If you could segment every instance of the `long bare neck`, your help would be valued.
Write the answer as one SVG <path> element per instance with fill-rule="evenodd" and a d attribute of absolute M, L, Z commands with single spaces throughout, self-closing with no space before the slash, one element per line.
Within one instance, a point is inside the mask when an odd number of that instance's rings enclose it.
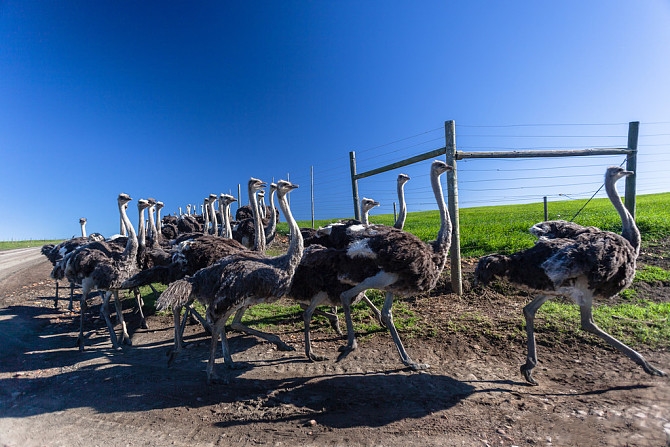
<path fill-rule="evenodd" d="M 365 209 L 362 216 L 362 224 L 366 226 L 370 225 L 369 224 L 369 209 Z"/>
<path fill-rule="evenodd" d="M 289 228 L 290 245 L 285 256 L 285 263 L 283 267 L 285 268 L 288 274 L 292 276 L 297 268 L 302 258 L 304 247 L 303 238 L 297 223 L 294 218 L 291 211 L 286 198 L 285 194 L 279 194 L 278 197 L 280 207 L 287 221 Z"/>
<path fill-rule="evenodd" d="M 81 225 L 81 233 L 83 238 L 85 238 L 87 237 L 86 228 L 85 230 L 86 222 L 82 222 Z"/>
<path fill-rule="evenodd" d="M 203 206 L 203 212 L 202 210 L 204 217 L 204 231 L 203 229 L 204 234 L 208 234 L 209 228 L 209 214 L 208 203 L 204 201 Z"/>
<path fill-rule="evenodd" d="M 136 232 L 127 215 L 126 208 L 124 205 L 120 204 L 119 206 L 120 210 L 121 218 L 128 233 L 128 237 L 126 246 L 122 255 L 126 260 L 134 262 L 138 249 L 138 241 Z"/>
<path fill-rule="evenodd" d="M 215 212 L 213 200 L 209 202 L 209 208 L 210 214 L 212 217 L 212 234 L 217 236 L 218 232 L 218 222 L 216 212 Z"/>
<path fill-rule="evenodd" d="M 274 202 L 274 196 L 275 192 L 273 189 L 270 194 L 270 200 L 271 214 L 270 219 L 268 224 L 265 228 L 264 231 L 266 239 L 276 231 L 276 227 L 277 223 L 275 207 Z"/>
<path fill-rule="evenodd" d="M 397 186 L 397 190 L 400 208 L 398 216 L 396 221 L 394 227 L 399 229 L 403 229 L 406 219 L 407 211 L 404 193 L 404 182 L 398 182 Z"/>
<path fill-rule="evenodd" d="M 156 240 L 156 236 L 157 232 L 156 225 L 154 217 L 154 207 L 152 206 L 148 208 L 149 231 L 149 237 L 150 237 L 152 241 Z"/>
<path fill-rule="evenodd" d="M 139 215 L 138 238 L 138 246 L 141 247 L 146 247 L 146 235 L 145 224 L 144 209 L 139 209 Z"/>
<path fill-rule="evenodd" d="M 266 248 L 265 246 L 266 244 L 265 235 L 261 220 L 259 208 L 257 199 L 254 191 L 250 188 L 249 190 L 250 198 L 250 205 L 252 209 L 252 213 L 254 221 L 254 250 L 259 252 L 264 253 Z"/>
<path fill-rule="evenodd" d="M 231 238 L 232 234 L 232 231 L 229 216 L 229 212 L 230 204 L 226 203 L 222 211 L 222 229 L 221 236 L 227 238 Z"/>
<path fill-rule="evenodd" d="M 606 185 L 606 191 L 609 198 L 620 217 L 622 222 L 622 237 L 629 241 L 631 245 L 635 250 L 637 255 L 639 255 L 641 240 L 641 236 L 639 231 L 632 216 L 623 204 L 616 189 L 615 181 L 608 181 Z"/>
<path fill-rule="evenodd" d="M 156 212 L 156 220 L 157 234 L 160 235 L 162 234 L 162 225 L 160 213 L 161 209 L 160 207 L 157 207 Z"/>
<path fill-rule="evenodd" d="M 439 210 L 441 223 L 437 238 L 433 245 L 434 252 L 439 254 L 444 257 L 445 262 L 451 243 L 452 224 L 444 198 L 442 188 L 438 174 L 432 173 L 431 178 L 431 183 Z"/>
<path fill-rule="evenodd" d="M 120 230 L 119 234 L 122 236 L 127 236 L 127 232 L 125 224 L 123 220 L 123 217 L 120 217 Z"/>

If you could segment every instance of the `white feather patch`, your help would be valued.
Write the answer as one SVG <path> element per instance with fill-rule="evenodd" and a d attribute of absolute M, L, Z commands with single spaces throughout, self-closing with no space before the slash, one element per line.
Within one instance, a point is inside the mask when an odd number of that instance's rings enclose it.
<path fill-rule="evenodd" d="M 363 231 L 367 228 L 365 225 L 361 224 L 356 224 L 358 225 L 351 225 L 351 226 L 347 228 L 347 234 L 355 234 Z"/>
<path fill-rule="evenodd" d="M 369 248 L 368 239 L 361 239 L 355 241 L 349 245 L 349 247 L 347 250 L 347 255 L 351 258 L 359 257 L 363 257 L 372 259 L 376 259 L 377 257 L 376 253 Z"/>

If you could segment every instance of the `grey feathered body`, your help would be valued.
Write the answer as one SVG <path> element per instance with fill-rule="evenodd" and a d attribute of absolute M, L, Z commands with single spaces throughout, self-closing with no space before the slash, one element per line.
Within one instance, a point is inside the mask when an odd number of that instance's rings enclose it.
<path fill-rule="evenodd" d="M 393 227 L 378 225 L 364 226 L 350 226 L 347 231 L 352 239 L 346 249 L 348 258 L 354 263 L 361 266 L 361 276 L 355 271 L 349 271 L 350 278 L 344 280 L 356 284 L 369 275 L 369 267 L 366 263 L 372 263 L 380 270 L 398 275 L 398 279 L 384 290 L 403 296 L 407 296 L 431 290 L 436 284 L 447 262 L 448 249 L 450 242 L 449 238 L 441 238 L 428 245 L 416 236 Z"/>
<path fill-rule="evenodd" d="M 546 291 L 558 291 L 562 288 L 571 287 L 580 278 L 586 278 L 589 288 L 596 296 L 611 297 L 630 285 L 634 277 L 636 262 L 636 251 L 626 239 L 619 235 L 611 232 L 586 230 L 571 238 L 548 239 L 540 238 L 533 247 L 510 255 L 490 255 L 481 258 L 475 272 L 476 279 L 484 284 L 488 283 L 495 277 L 504 277 L 515 283 L 534 289 Z"/>

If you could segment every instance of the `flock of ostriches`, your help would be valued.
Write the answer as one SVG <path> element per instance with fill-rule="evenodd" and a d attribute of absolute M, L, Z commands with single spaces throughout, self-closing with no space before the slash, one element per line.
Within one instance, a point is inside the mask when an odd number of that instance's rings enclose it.
<path fill-rule="evenodd" d="M 299 228 L 291 212 L 286 195 L 298 186 L 283 180 L 270 185 L 269 207 L 264 200 L 265 183 L 252 177 L 248 183 L 249 205 L 239 208 L 232 222 L 229 205 L 236 200 L 231 195 L 211 195 L 204 200 L 203 213 L 159 217 L 163 204 L 152 199 L 138 201 L 139 221 L 137 234 L 126 212 L 131 197 L 122 193 L 117 198 L 123 234 L 106 240 L 98 234 L 85 236 L 85 219 L 81 219 L 82 237 L 41 248 L 53 264 L 52 278 L 69 280 L 71 287 L 70 310 L 74 285 L 82 287 L 78 344 L 81 351 L 86 343 L 82 328 L 88 293 L 99 290 L 102 297 L 101 313 L 106 322 L 114 349 L 121 349 L 110 315 L 109 302 L 113 295 L 117 319 L 122 331 L 122 343 L 131 344 L 123 317 L 119 290 L 133 290 L 141 313 L 140 286 L 160 283 L 168 285 L 157 300 L 158 309 L 171 308 L 174 316 L 174 345 L 169 358 L 170 364 L 182 348 L 182 336 L 187 313 L 193 313 L 211 333 L 211 346 L 207 371 L 207 383 L 221 381 L 215 370 L 215 358 L 220 338 L 225 367 L 235 368 L 226 337 L 226 323 L 232 315 L 231 328 L 266 339 L 282 350 L 293 350 L 277 336 L 242 325 L 242 316 L 249 306 L 275 301 L 283 297 L 299 302 L 304 310 L 305 355 L 314 362 L 327 359 L 313 351 L 310 340 L 310 322 L 314 312 L 326 316 L 337 331 L 341 334 L 335 307 L 342 306 L 346 320 L 347 344 L 339 349 L 345 354 L 357 348 L 350 307 L 363 299 L 390 333 L 404 364 L 415 371 L 430 367 L 413 361 L 404 348 L 392 319 L 393 296 L 407 297 L 433 289 L 446 265 L 452 237 L 452 225 L 439 179 L 451 166 L 436 160 L 430 166 L 430 179 L 440 216 L 440 228 L 435 241 L 428 243 L 403 230 L 406 213 L 404 185 L 410 178 L 402 173 L 397 179 L 400 213 L 394 227 L 368 223 L 368 211 L 379 203 L 367 198 L 362 199 L 363 221 L 344 220 L 316 230 Z M 598 336 L 633 360 L 651 375 L 667 375 L 652 366 L 638 353 L 601 329 L 593 322 L 592 299 L 611 297 L 632 284 L 641 238 L 633 218 L 621 203 L 615 184 L 619 179 L 634 173 L 612 166 L 605 171 L 606 192 L 622 221 L 622 235 L 564 221 L 549 221 L 536 224 L 529 231 L 538 238 L 534 246 L 511 255 L 488 255 L 479 260 L 474 279 L 484 285 L 499 276 L 535 292 L 536 298 L 523 308 L 528 339 L 526 363 L 520 369 L 528 383 L 537 384 L 531 373 L 537 362 L 534 332 L 534 315 L 545 301 L 557 295 L 570 296 L 580 308 L 582 328 Z M 289 247 L 285 254 L 273 257 L 265 254 L 266 245 L 274 238 L 279 211 L 275 209 L 275 195 L 289 227 Z M 374 288 L 387 293 L 381 312 L 366 298 L 365 291 Z M 200 317 L 191 306 L 196 299 L 206 307 L 206 318 Z"/>

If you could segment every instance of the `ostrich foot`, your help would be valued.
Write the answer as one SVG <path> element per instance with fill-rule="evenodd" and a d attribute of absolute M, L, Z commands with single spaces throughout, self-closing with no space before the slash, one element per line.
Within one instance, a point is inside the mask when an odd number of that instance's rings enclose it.
<path fill-rule="evenodd" d="M 145 319 L 143 318 L 142 317 L 140 324 L 141 329 L 143 329 L 148 330 L 149 328 L 147 324 Z"/>
<path fill-rule="evenodd" d="M 430 364 L 418 363 L 411 361 L 407 361 L 409 362 L 403 362 L 404 364 L 414 371 L 419 371 L 426 370 L 430 368 Z"/>
<path fill-rule="evenodd" d="M 667 373 L 652 366 L 647 363 L 643 364 L 645 365 L 642 365 L 645 372 L 651 375 L 656 376 L 663 377 L 667 376 Z"/>
<path fill-rule="evenodd" d="M 317 362 L 329 360 L 328 357 L 321 355 L 317 355 L 313 353 L 309 353 L 308 356 L 309 359 L 314 362 Z"/>
<path fill-rule="evenodd" d="M 533 367 L 526 364 L 525 364 L 520 367 L 520 370 L 523 375 L 525 379 L 530 385 L 537 386 L 539 385 L 537 381 L 536 382 L 532 376 L 532 371 Z"/>
<path fill-rule="evenodd" d="M 357 341 L 356 343 L 355 339 L 353 343 L 342 346 L 339 347 L 338 350 L 339 351 L 343 353 L 348 353 L 353 351 L 357 349 Z"/>
<path fill-rule="evenodd" d="M 281 342 L 276 343 L 277 349 L 281 351 L 293 351 L 297 350 L 292 346 L 284 342 L 280 341 Z"/>
<path fill-rule="evenodd" d="M 343 333 L 339 325 L 339 321 L 336 319 L 332 320 L 330 320 L 330 324 L 333 329 L 337 334 L 339 336 L 343 336 Z"/>
<path fill-rule="evenodd" d="M 80 352 L 83 352 L 85 349 L 85 343 L 84 338 L 83 336 L 79 336 L 77 339 L 75 346 L 77 346 L 78 347 Z"/>

